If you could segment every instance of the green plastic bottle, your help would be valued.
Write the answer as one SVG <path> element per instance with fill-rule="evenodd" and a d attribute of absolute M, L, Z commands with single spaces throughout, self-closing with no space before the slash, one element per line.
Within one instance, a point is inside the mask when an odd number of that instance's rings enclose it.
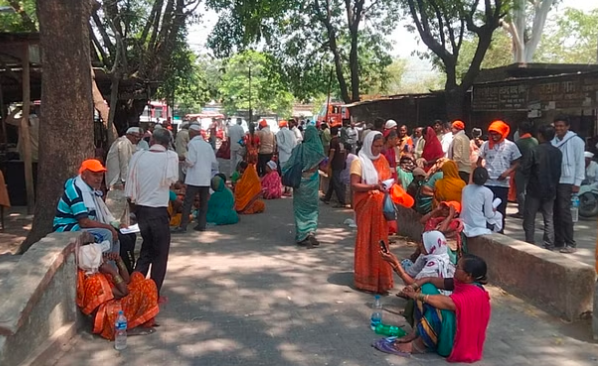
<path fill-rule="evenodd" d="M 386 336 L 391 336 L 402 337 L 406 335 L 407 333 L 401 328 L 396 326 L 388 325 L 386 325 L 381 323 L 377 325 L 375 329 L 375 333 L 378 334 Z"/>

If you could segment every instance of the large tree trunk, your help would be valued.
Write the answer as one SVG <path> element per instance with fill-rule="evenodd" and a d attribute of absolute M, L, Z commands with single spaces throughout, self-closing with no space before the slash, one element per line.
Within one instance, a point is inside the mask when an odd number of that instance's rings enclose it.
<path fill-rule="evenodd" d="M 360 85 L 359 70 L 358 47 L 358 35 L 356 29 L 351 35 L 350 64 L 351 81 L 352 97 L 352 102 L 356 102 L 360 100 Z"/>
<path fill-rule="evenodd" d="M 21 253 L 52 230 L 52 224 L 57 202 L 63 190 L 64 181 L 69 177 L 76 175 L 79 166 L 84 159 L 93 157 L 93 110 L 90 66 L 89 31 L 88 21 L 91 13 L 91 0 L 44 0 L 37 2 L 37 9 L 40 26 L 40 41 L 43 64 L 40 133 L 40 146 L 37 194 L 39 198 L 35 211 L 32 230 L 20 249 Z"/>

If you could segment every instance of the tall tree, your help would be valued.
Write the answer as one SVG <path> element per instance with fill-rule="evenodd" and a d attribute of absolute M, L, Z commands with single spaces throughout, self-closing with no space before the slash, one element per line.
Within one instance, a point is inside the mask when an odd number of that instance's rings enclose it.
<path fill-rule="evenodd" d="M 37 5 L 37 11 L 40 27 L 40 42 L 43 66 L 40 135 L 45 138 L 40 139 L 37 197 L 44 197 L 37 201 L 32 229 L 19 251 L 24 252 L 32 244 L 40 239 L 52 230 L 52 221 L 65 179 L 76 174 L 78 167 L 84 159 L 93 157 L 93 108 L 91 100 L 90 49 L 88 20 L 91 13 L 91 0 L 40 0 Z"/>
<path fill-rule="evenodd" d="M 294 93 L 299 99 L 326 91 L 326 83 L 329 65 L 333 67 L 340 96 L 346 102 L 359 100 L 361 81 L 364 77 L 360 55 L 360 47 L 364 42 L 373 41 L 373 45 L 377 46 L 378 54 L 386 53 L 380 42 L 382 34 L 388 34 L 398 19 L 397 2 L 392 0 L 319 0 L 293 1 L 261 0 L 253 2 L 234 0 L 212 0 L 208 3 L 217 10 L 223 13 L 212 35 L 210 43 L 217 52 L 228 52 L 236 47 L 241 48 L 253 43 L 265 43 L 268 51 L 275 55 L 293 87 Z M 390 63 L 390 59 L 382 60 L 385 64 L 382 68 Z M 313 87 L 322 87 L 316 92 Z M 315 81 L 307 84 L 303 80 Z M 310 93 L 305 91 L 311 87 Z"/>
<path fill-rule="evenodd" d="M 597 54 L 598 26 L 598 9 L 587 12 L 571 8 L 567 8 L 566 10 L 555 17 L 555 22 L 554 26 L 548 28 L 544 35 L 537 53 L 534 60 L 541 62 L 560 63 L 591 64 L 598 63 Z"/>
<path fill-rule="evenodd" d="M 559 0 L 513 0 L 513 5 L 510 13 L 502 23 L 503 27 L 511 35 L 512 45 L 513 62 L 520 63 L 527 63 L 532 62 L 535 53 L 541 41 L 544 29 L 549 12 Z"/>
<path fill-rule="evenodd" d="M 457 118 L 463 118 L 463 111 L 465 95 L 479 73 L 482 62 L 491 43 L 493 32 L 500 26 L 500 21 L 506 14 L 507 2 L 503 0 L 485 0 L 482 5 L 479 0 L 406 0 L 407 11 L 413 20 L 415 26 L 410 29 L 416 30 L 431 53 L 425 56 L 432 57 L 435 62 L 446 74 L 445 90 L 447 109 L 447 115 L 450 119 Z M 476 39 L 477 45 L 474 55 L 469 66 L 459 82 L 457 69 L 462 45 L 466 35 Z"/>
<path fill-rule="evenodd" d="M 166 73 L 177 71 L 168 65 L 173 61 L 171 54 L 182 43 L 178 42 L 184 36 L 186 22 L 200 4 L 200 0 L 109 0 L 96 5 L 92 14 L 92 25 L 91 40 L 95 51 L 93 55 L 94 62 L 101 65 L 107 70 L 112 80 L 111 111 L 114 115 L 114 119 L 120 132 L 130 125 L 137 125 L 139 116 L 147 104 L 148 99 L 154 95 L 160 83 L 174 75 Z M 127 88 L 120 86 L 120 80 L 129 80 Z M 125 90 L 130 97 L 120 99 L 119 94 Z"/>

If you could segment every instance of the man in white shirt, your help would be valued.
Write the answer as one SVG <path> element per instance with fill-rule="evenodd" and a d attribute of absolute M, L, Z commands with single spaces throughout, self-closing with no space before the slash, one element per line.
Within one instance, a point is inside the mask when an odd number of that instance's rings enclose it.
<path fill-rule="evenodd" d="M 510 127 L 502 121 L 494 121 L 489 128 L 489 141 L 484 142 L 480 148 L 477 166 L 482 167 L 482 161 L 485 160 L 485 166 L 488 172 L 490 180 L 485 184 L 494 194 L 495 198 L 499 198 L 502 201 L 496 210 L 501 213 L 503 220 L 502 228 L 504 228 L 504 218 L 506 214 L 506 209 L 508 201 L 508 193 L 510 184 L 509 177 L 518 167 L 521 154 L 516 144 L 506 139 L 510 131 Z"/>
<path fill-rule="evenodd" d="M 451 123 L 447 122 L 446 121 L 443 125 L 443 130 L 444 134 L 442 135 L 441 142 L 442 148 L 446 158 L 447 157 L 448 157 L 449 150 L 453 140 L 453 135 Z"/>
<path fill-rule="evenodd" d="M 185 233 L 189 222 L 189 217 L 195 197 L 199 194 L 200 205 L 197 220 L 197 225 L 193 230 L 200 231 L 205 231 L 206 227 L 207 204 L 208 202 L 211 179 L 218 171 L 218 164 L 213 148 L 201 137 L 200 125 L 191 125 L 189 129 L 189 133 L 191 139 L 188 145 L 188 150 L 186 158 L 187 172 L 185 180 L 186 187 L 185 197 L 182 209 L 182 217 L 180 226 L 172 231 L 175 233 Z"/>
<path fill-rule="evenodd" d="M 574 227 L 570 209 L 572 196 L 578 193 L 582 182 L 585 178 L 585 159 L 584 155 L 585 143 L 578 135 L 569 130 L 570 124 L 567 117 L 561 116 L 554 119 L 554 125 L 556 136 L 552 141 L 552 145 L 558 148 L 562 154 L 562 163 L 561 176 L 558 187 L 554 208 L 555 247 L 560 249 L 560 253 L 572 253 L 576 252 L 576 243 L 574 239 Z"/>
<path fill-rule="evenodd" d="M 236 124 L 229 127 L 228 133 L 230 148 L 230 175 L 232 176 L 236 169 L 238 164 L 242 159 L 241 150 L 242 150 L 239 141 L 243 139 L 245 132 L 242 126 L 242 119 L 237 117 Z"/>
<path fill-rule="evenodd" d="M 141 138 L 140 130 L 139 127 L 132 127 L 127 130 L 125 135 L 118 138 L 111 146 L 106 158 L 106 168 L 107 170 L 105 175 L 106 185 L 109 190 L 118 189 L 122 189 L 124 184 L 125 184 L 131 158 L 136 151 L 136 146 Z"/>
<path fill-rule="evenodd" d="M 303 137 L 302 132 L 298 129 L 297 122 L 294 118 L 290 120 L 291 130 L 295 135 L 296 140 L 297 144 L 298 144 L 302 143 L 303 139 Z"/>
<path fill-rule="evenodd" d="M 135 211 L 143 242 L 135 270 L 146 276 L 151 266 L 151 279 L 155 282 L 159 293 L 162 286 L 166 272 L 170 242 L 169 217 L 167 209 L 169 201 L 170 186 L 178 181 L 178 155 L 173 151 L 167 150 L 171 137 L 168 130 L 158 129 L 154 131 L 150 143 L 150 150 L 137 152 L 130 161 L 127 183 L 125 187 L 125 194 L 135 206 Z"/>
<path fill-rule="evenodd" d="M 296 147 L 297 143 L 295 135 L 292 131 L 288 129 L 288 125 L 287 121 L 282 121 L 278 124 L 280 129 L 276 135 L 276 143 L 278 150 L 279 165 L 281 169 L 286 164 L 290 157 L 293 149 Z"/>
<path fill-rule="evenodd" d="M 448 158 L 452 160 L 457 164 L 460 178 L 468 185 L 471 171 L 470 152 L 470 141 L 465 132 L 465 126 L 464 122 L 457 120 L 452 123 L 453 140 L 449 151 Z"/>

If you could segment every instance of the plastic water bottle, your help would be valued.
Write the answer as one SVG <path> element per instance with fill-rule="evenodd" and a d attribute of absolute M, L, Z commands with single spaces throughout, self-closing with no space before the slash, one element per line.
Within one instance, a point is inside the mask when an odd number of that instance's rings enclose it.
<path fill-rule="evenodd" d="M 386 336 L 390 336 L 401 337 L 405 336 L 407 333 L 401 328 L 396 326 L 381 324 L 383 323 L 379 323 L 376 327 L 375 329 L 375 333 L 378 334 Z"/>
<path fill-rule="evenodd" d="M 117 350 L 124 350 L 127 346 L 127 320 L 123 312 L 124 311 L 119 311 L 118 316 L 116 320 L 115 327 L 115 339 L 114 348 Z"/>
<path fill-rule="evenodd" d="M 382 304 L 381 300 L 380 295 L 375 295 L 374 302 L 372 306 L 371 324 L 371 329 L 375 331 L 377 326 L 382 323 Z"/>
<path fill-rule="evenodd" d="M 571 203 L 571 212 L 572 220 L 574 223 L 578 222 L 579 218 L 579 209 L 580 203 L 579 196 L 576 194 L 572 196 Z"/>

